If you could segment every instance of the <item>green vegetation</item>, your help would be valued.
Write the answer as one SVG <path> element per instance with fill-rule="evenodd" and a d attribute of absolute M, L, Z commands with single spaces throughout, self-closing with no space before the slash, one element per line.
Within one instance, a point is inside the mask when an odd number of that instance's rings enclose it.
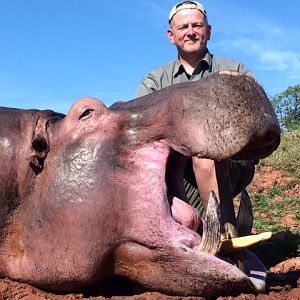
<path fill-rule="evenodd" d="M 282 231 L 289 231 L 300 234 L 300 197 L 294 197 L 290 198 L 284 194 L 284 187 L 281 187 L 282 191 L 281 194 L 283 195 L 274 194 L 274 191 L 277 192 L 277 187 L 275 187 L 263 194 L 252 192 L 250 196 L 253 204 L 254 220 L 253 228 L 258 232 L 269 231 L 275 232 Z M 291 218 L 299 221 L 299 227 L 290 227 L 283 219 L 288 216 Z M 273 198 L 277 195 L 281 197 Z"/>
<path fill-rule="evenodd" d="M 270 168 L 270 171 L 275 170 L 279 170 L 282 172 L 282 176 L 286 176 L 290 180 L 283 180 L 283 184 L 274 183 L 268 190 L 264 190 L 263 193 L 256 191 L 254 191 L 250 194 L 253 206 L 254 216 L 254 229 L 259 232 L 264 231 L 268 231 L 277 232 L 283 230 L 289 230 L 292 232 L 300 234 L 300 128 L 292 131 L 283 132 L 279 148 L 269 157 L 261 161 L 257 171 L 260 172 L 260 169 L 266 166 Z M 298 227 L 290 228 L 289 225 L 283 220 L 287 215 L 298 220 Z M 289 194 L 288 190 L 294 190 L 294 192 Z"/>
<path fill-rule="evenodd" d="M 263 262 L 268 269 L 280 262 L 300 255 L 300 195 L 294 197 L 290 197 L 285 192 L 289 190 L 291 186 L 289 184 L 285 186 L 275 186 L 263 193 L 264 194 L 253 191 L 250 195 L 252 201 L 254 217 L 253 228 L 257 233 L 262 232 L 269 231 L 273 232 L 273 237 L 269 240 L 261 244 L 259 244 L 252 248 Z M 286 221 L 287 215 L 294 220 L 292 223 Z"/>
<path fill-rule="evenodd" d="M 269 173 L 278 169 L 283 179 L 270 184 L 270 187 L 261 191 L 251 190 L 250 196 L 252 201 L 254 217 L 253 229 L 256 233 L 267 231 L 273 231 L 273 236 L 270 240 L 256 246 L 252 250 L 256 252 L 267 268 L 287 259 L 300 256 L 300 132 L 299 119 L 300 113 L 296 122 L 290 121 L 284 124 L 285 128 L 296 128 L 292 130 L 283 130 L 280 146 L 271 156 L 261 161 L 256 172 L 262 172 L 264 167 L 268 167 Z"/>
<path fill-rule="evenodd" d="M 291 131 L 283 132 L 281 138 L 281 143 L 278 149 L 269 157 L 263 160 L 262 165 L 270 166 L 271 168 L 284 170 L 288 176 L 291 176 L 300 179 L 300 128 Z"/>
<path fill-rule="evenodd" d="M 283 132 L 280 146 L 269 158 L 265 159 L 263 163 L 273 168 L 286 170 L 292 177 L 300 178 L 300 84 L 286 88 L 286 90 L 272 98 L 271 102 L 277 115 L 281 128 Z"/>
<path fill-rule="evenodd" d="M 283 130 L 289 131 L 300 128 L 300 85 L 297 85 L 290 87 L 283 92 L 277 95 L 271 99 L 274 108 L 279 120 L 281 126 Z"/>

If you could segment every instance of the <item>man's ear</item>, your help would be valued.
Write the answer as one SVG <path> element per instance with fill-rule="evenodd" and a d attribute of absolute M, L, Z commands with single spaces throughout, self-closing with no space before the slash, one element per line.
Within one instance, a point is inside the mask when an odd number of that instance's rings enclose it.
<path fill-rule="evenodd" d="M 170 44 L 174 44 L 174 39 L 173 32 L 171 28 L 170 27 L 167 31 L 167 35 L 169 39 L 169 41 L 172 43 Z"/>
<path fill-rule="evenodd" d="M 210 40 L 212 30 L 211 25 L 208 24 L 207 27 L 207 40 Z"/>

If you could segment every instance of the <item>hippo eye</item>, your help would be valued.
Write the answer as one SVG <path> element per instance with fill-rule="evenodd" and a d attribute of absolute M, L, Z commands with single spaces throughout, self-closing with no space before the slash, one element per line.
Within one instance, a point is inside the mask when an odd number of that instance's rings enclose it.
<path fill-rule="evenodd" d="M 93 111 L 95 110 L 90 108 L 88 109 L 87 109 L 80 115 L 79 120 L 87 116 Z"/>

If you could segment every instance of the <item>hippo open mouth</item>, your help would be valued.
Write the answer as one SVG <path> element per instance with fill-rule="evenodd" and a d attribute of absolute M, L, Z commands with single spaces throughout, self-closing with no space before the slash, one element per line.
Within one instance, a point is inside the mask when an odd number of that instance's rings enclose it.
<path fill-rule="evenodd" d="M 226 295 L 237 294 L 242 290 L 253 294 L 264 290 L 264 282 L 266 275 L 266 271 L 262 263 L 249 251 L 242 253 L 244 262 L 248 264 L 243 266 L 243 274 L 239 269 L 235 262 L 226 252 L 224 257 L 220 250 L 220 239 L 222 227 L 220 216 L 220 210 L 218 202 L 213 193 L 210 198 L 207 219 L 204 224 L 204 231 L 195 232 L 199 223 L 194 219 L 195 209 L 178 197 L 173 187 L 183 187 L 183 178 L 177 174 L 182 174 L 182 163 L 187 157 L 167 147 L 164 142 L 156 143 L 152 146 L 148 145 L 149 157 L 160 157 L 164 156 L 164 160 L 159 162 L 166 167 L 165 171 L 167 175 L 165 185 L 162 189 L 164 202 L 169 204 L 169 210 L 177 223 L 176 232 L 169 241 L 165 240 L 163 254 L 159 254 L 161 245 L 157 245 L 158 239 L 147 245 L 147 242 L 132 242 L 119 243 L 117 251 L 116 274 L 123 276 L 141 284 L 148 290 L 157 290 L 157 283 L 161 284 L 160 291 L 167 293 L 187 294 L 186 285 L 172 293 L 170 285 L 166 285 L 166 281 L 170 280 L 166 275 L 169 271 L 164 267 L 163 275 L 159 273 L 158 262 L 162 264 L 168 261 L 172 267 L 171 273 L 181 273 L 186 262 L 181 265 L 178 262 L 192 256 L 196 257 L 201 256 L 201 260 L 210 262 L 207 267 L 210 275 L 206 274 L 199 275 L 202 271 L 195 267 L 195 275 L 185 279 L 196 290 L 198 286 L 206 287 L 202 290 L 201 295 L 211 296 L 223 294 L 226 286 Z M 241 151 L 236 157 L 255 159 L 266 156 L 266 150 L 262 142 L 261 147 L 255 147 L 255 153 L 251 144 L 245 147 L 245 152 Z M 219 274 L 224 276 L 220 282 L 218 288 L 210 281 L 211 271 L 215 281 Z M 274 131 L 273 143 L 278 143 L 278 136 Z M 147 161 L 145 157 L 143 164 L 153 165 L 153 160 Z M 197 277 L 206 278 L 206 282 L 198 282 Z M 174 160 L 179 162 L 176 169 L 174 165 Z M 167 232 L 166 228 L 161 228 L 162 232 Z M 171 209 L 173 205 L 177 206 L 176 210 Z M 185 227 L 187 223 L 192 230 Z M 178 279 L 172 278 L 176 283 Z M 223 282 L 226 277 L 228 282 Z M 194 261 L 190 261 L 193 266 Z M 203 264 L 199 268 L 204 268 Z M 143 275 L 145 269 L 147 273 Z M 154 278 L 150 277 L 154 273 Z M 161 283 L 159 278 L 163 278 Z M 156 166 L 157 170 L 161 169 Z M 165 155 L 161 154 L 165 151 Z M 174 251 L 178 251 L 177 255 Z M 191 294 L 197 293 L 193 291 Z"/>
<path fill-rule="evenodd" d="M 267 108 L 268 112 L 257 105 L 265 102 L 261 100 L 266 96 L 261 89 L 251 90 L 250 95 L 245 93 L 251 89 L 244 88 L 242 97 L 256 97 L 257 103 L 248 104 L 243 107 L 241 98 L 234 100 L 226 94 L 217 104 L 205 102 L 207 114 L 203 120 L 202 108 L 199 108 L 199 99 L 208 93 L 198 92 L 193 93 L 189 90 L 186 94 L 182 85 L 180 108 L 176 106 L 179 96 L 175 94 L 170 108 L 169 115 L 178 113 L 175 119 L 170 121 L 175 133 L 166 138 L 163 134 L 160 141 L 149 143 L 141 148 L 148 154 L 137 159 L 145 165 L 155 166 L 155 174 L 146 172 L 149 180 L 156 175 L 160 183 L 156 187 L 161 186 L 162 196 L 156 198 L 163 198 L 163 202 L 170 205 L 169 210 L 176 221 L 182 225 L 190 224 L 190 229 L 196 229 L 198 224 L 194 217 L 194 209 L 181 199 L 183 187 L 183 173 L 185 162 L 188 156 L 194 156 L 219 160 L 224 160 L 230 158 L 248 160 L 257 160 L 270 155 L 279 144 L 279 131 L 271 107 Z M 207 282 L 200 295 L 219 295 L 225 286 L 229 294 L 235 291 L 239 290 L 238 285 L 244 290 L 254 292 L 261 291 L 264 286 L 264 267 L 255 256 L 248 251 L 243 253 L 245 262 L 249 263 L 244 270 L 249 276 L 250 272 L 260 274 L 251 280 L 235 266 L 216 257 L 212 258 L 206 251 L 216 254 L 219 250 L 222 227 L 218 202 L 212 193 L 210 201 L 208 216 L 202 237 L 195 232 L 179 226 L 174 226 L 172 239 L 164 243 L 164 251 L 169 247 L 175 247 L 179 253 L 170 255 L 180 261 L 184 255 L 193 256 L 195 261 L 201 256 L 201 261 L 210 261 L 209 269 L 216 267 L 223 276 L 217 289 L 214 284 L 207 284 L 209 275 L 203 274 L 199 275 L 204 266 L 200 265 L 197 272 L 187 281 L 192 285 L 197 281 L 196 285 L 202 285 L 195 278 L 206 278 Z M 161 257 L 152 255 L 148 243 L 148 258 L 143 257 L 131 258 L 136 256 L 131 252 L 145 252 L 136 250 L 132 251 L 126 250 L 133 257 L 127 259 L 141 266 L 147 259 L 146 270 L 152 269 L 149 265 L 149 260 L 159 261 Z M 156 274 L 152 282 L 150 276 L 145 274 L 140 277 L 130 277 L 148 288 L 152 289 L 159 276 L 165 277 L 166 269 L 162 275 Z M 253 119 L 261 113 L 270 125 L 266 131 L 263 122 L 257 122 Z M 195 140 L 194 136 L 206 136 L 205 144 L 201 139 Z M 125 265 L 128 272 L 128 265 L 123 261 L 117 265 L 122 269 Z M 236 112 L 229 120 L 229 108 Z M 253 83 L 252 79 L 240 77 L 241 80 Z M 149 244 L 156 249 L 160 247 L 153 242 Z M 188 293 L 183 288 L 180 292 L 176 288 L 176 293 Z M 162 185 L 162 176 L 166 176 L 166 183 Z M 170 286 L 161 291 L 170 293 Z M 213 272 L 212 280 L 219 276 Z M 167 232 L 166 228 L 162 227 L 160 232 Z M 173 274 L 178 272 L 173 269 L 168 271 Z M 130 247 L 145 247 L 130 244 Z M 124 104 L 127 110 L 130 104 Z M 178 266 L 179 270 L 183 271 L 182 266 Z M 223 280 L 225 278 L 229 279 L 227 283 Z M 217 86 L 213 91 L 216 95 Z M 150 199 L 152 204 L 157 201 Z M 235 82 L 234 93 L 237 87 Z M 142 266 L 139 272 L 143 273 Z M 124 275 L 122 270 L 118 273 Z M 159 163 L 155 160 L 159 157 Z M 152 182 L 148 184 L 153 187 Z M 176 209 L 171 208 L 175 205 Z M 150 98 L 146 99 L 151 102 Z"/>
<path fill-rule="evenodd" d="M 217 200 L 212 196 L 210 202 L 215 209 L 208 208 L 202 238 L 196 231 L 197 219 L 193 225 L 193 208 L 181 200 L 183 168 L 188 157 L 208 158 L 217 161 L 224 161 L 229 158 L 254 160 L 268 156 L 277 148 L 280 138 L 280 131 L 276 116 L 263 90 L 252 78 L 242 76 L 220 75 L 216 74 L 202 80 L 176 85 L 126 103 L 118 103 L 109 108 L 96 99 L 86 98 L 77 101 L 66 116 L 49 111 L 6 109 L 0 110 L 0 152 L 3 164 L 0 174 L 1 233 L 0 246 L 0 275 L 55 292 L 73 292 L 91 285 L 99 284 L 104 279 L 121 276 L 139 284 L 146 289 L 179 295 L 198 295 L 206 297 L 257 291 L 258 287 L 248 276 L 232 264 L 204 251 L 207 239 L 210 248 L 217 249 L 216 244 L 220 241 L 214 230 L 204 230 L 210 220 L 219 220 Z M 214 227 L 220 232 L 220 222 L 212 221 L 218 225 Z M 244 259 L 251 261 L 249 252 Z"/>

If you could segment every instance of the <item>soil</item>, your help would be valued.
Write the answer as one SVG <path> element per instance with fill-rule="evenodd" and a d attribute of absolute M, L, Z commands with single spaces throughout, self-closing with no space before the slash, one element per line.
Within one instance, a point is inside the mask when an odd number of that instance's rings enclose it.
<path fill-rule="evenodd" d="M 299 230 L 300 226 L 300 220 L 296 218 L 295 211 L 296 207 L 292 205 L 288 205 L 285 201 L 286 198 L 300 198 L 300 187 L 299 180 L 286 175 L 285 174 L 284 170 L 274 169 L 267 166 L 263 166 L 255 174 L 254 178 L 252 182 L 248 188 L 249 192 L 254 191 L 258 193 L 265 194 L 267 193 L 275 187 L 279 188 L 284 187 L 283 192 L 279 195 L 274 195 L 271 202 L 275 203 L 284 202 L 285 204 L 284 215 L 276 219 L 276 222 L 283 227 L 288 227 L 293 231 Z M 274 219 L 269 214 L 263 213 L 265 214 L 260 216 L 267 220 Z M 300 204 L 298 204 L 297 208 L 300 209 Z M 254 229 L 253 231 L 254 235 L 256 233 Z"/>
<path fill-rule="evenodd" d="M 270 265 L 268 270 L 267 285 L 267 289 L 264 294 L 256 295 L 242 294 L 237 297 L 220 297 L 216 300 L 235 299 L 261 299 L 300 299 L 300 257 L 295 257 L 275 264 L 274 266 Z M 59 300 L 66 299 L 70 300 L 75 299 L 94 299 L 133 300 L 197 300 L 205 298 L 197 297 L 170 296 L 155 292 L 149 292 L 128 296 L 121 295 L 108 297 L 100 296 L 91 296 L 89 297 L 85 294 L 56 295 L 39 290 L 27 284 L 12 281 L 8 279 L 0 280 L 0 300 L 5 299 L 39 300 L 44 299 L 55 299 Z M 262 167 L 256 174 L 250 188 L 258 192 L 264 193 L 266 191 L 275 186 L 283 186 L 290 184 L 291 188 L 283 192 L 290 197 L 294 196 L 299 197 L 299 183 L 293 178 L 284 176 L 282 171 L 278 170 L 272 170 L 267 167 Z M 299 220 L 297 220 L 291 215 L 283 215 L 281 222 L 292 228 L 299 228 Z M 285 236 L 284 231 L 275 235 L 275 239 L 283 240 Z M 275 195 L 272 201 L 278 200 Z"/>

